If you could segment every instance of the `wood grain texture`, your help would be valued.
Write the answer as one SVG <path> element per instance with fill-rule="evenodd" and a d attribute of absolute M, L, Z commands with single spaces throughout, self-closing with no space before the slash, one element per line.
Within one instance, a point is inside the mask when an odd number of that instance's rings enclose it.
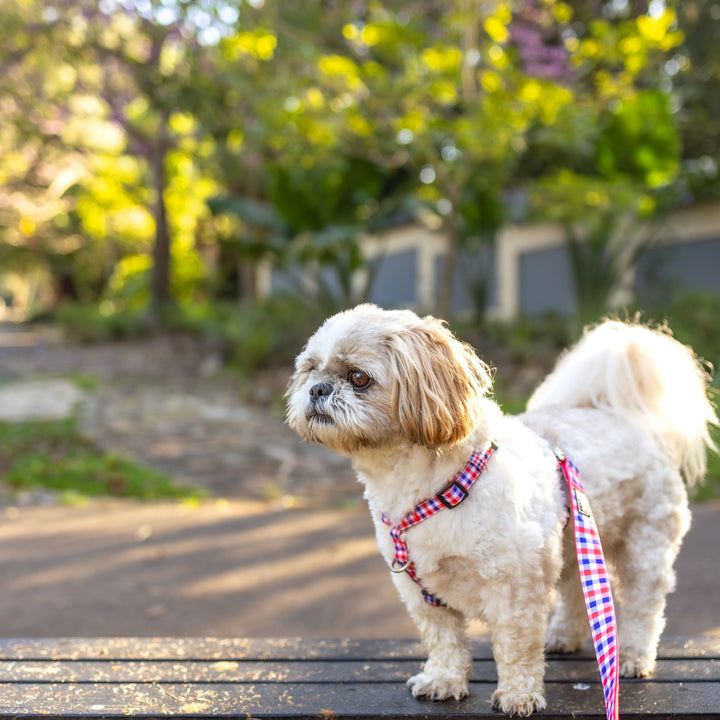
<path fill-rule="evenodd" d="M 98 638 L 94 639 L 0 640 L 0 718 L 117 718 L 130 716 L 148 718 L 313 718 L 347 720 L 357 719 L 502 717 L 491 709 L 490 700 L 497 679 L 489 645 L 473 645 L 474 663 L 470 697 L 462 701 L 426 702 L 412 699 L 404 681 L 419 669 L 424 657 L 420 645 L 414 641 L 372 640 L 302 641 L 298 640 Z M 662 644 L 657 671 L 648 679 L 622 681 L 620 693 L 621 718 L 649 715 L 655 718 L 720 718 L 720 639 L 701 638 L 690 641 L 670 640 Z M 538 715 L 545 718 L 605 717 L 597 667 L 589 649 L 573 656 L 549 656 L 546 677 L 547 711 Z"/>

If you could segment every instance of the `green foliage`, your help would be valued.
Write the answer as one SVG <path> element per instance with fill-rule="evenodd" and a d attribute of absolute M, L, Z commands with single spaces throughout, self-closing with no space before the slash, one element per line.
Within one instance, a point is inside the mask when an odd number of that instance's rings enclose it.
<path fill-rule="evenodd" d="M 692 498 L 697 501 L 716 499 L 720 498 L 720 455 L 716 452 L 711 451 L 708 455 L 708 460 L 705 481 L 700 485 L 693 489 L 692 494 Z M 713 441 L 716 447 L 720 449 L 720 429 L 714 427 L 710 433 Z"/>
<path fill-rule="evenodd" d="M 675 179 L 679 170 L 680 143 L 668 95 L 655 89 L 646 89 L 626 99 L 618 101 L 609 114 L 597 143 L 596 156 L 596 166 L 600 175 L 609 178 L 619 175 L 639 180 L 644 186 L 650 189 L 667 185 Z"/>
<path fill-rule="evenodd" d="M 673 78 L 673 86 L 682 105 L 682 111 L 677 114 L 683 146 L 685 190 L 691 198 L 716 201 L 720 194 L 720 121 L 720 45 L 717 41 L 720 31 L 720 16 L 717 3 L 704 0 L 685 0 L 677 5 L 679 27 L 684 37 L 682 45 L 670 61 L 669 71 Z"/>
<path fill-rule="evenodd" d="M 332 157 L 325 158 L 323 163 L 315 162 L 310 167 L 296 166 L 277 166 L 270 171 L 269 198 L 279 214 L 296 232 L 319 231 L 330 225 L 352 224 L 358 221 L 358 213 L 381 194 L 385 172 L 379 166 L 363 158 L 345 157 L 333 151 Z"/>
<path fill-rule="evenodd" d="M 153 328 L 145 308 L 133 309 L 122 308 L 117 310 L 111 302 L 106 301 L 98 305 L 94 304 L 64 303 L 55 310 L 51 316 L 63 330 L 63 335 L 70 340 L 78 342 L 99 342 L 125 339 L 149 334 Z"/>
<path fill-rule="evenodd" d="M 289 366 L 310 335 L 337 307 L 305 302 L 294 296 L 280 295 L 267 301 L 248 305 L 232 303 L 192 304 L 176 308 L 168 318 L 168 327 L 174 330 L 190 332 L 205 338 L 223 349 L 225 360 L 242 372 L 248 375 L 263 369 Z"/>
<path fill-rule="evenodd" d="M 709 192 L 718 175 L 716 155 L 704 138 L 718 135 L 713 118 L 716 54 L 714 11 L 693 0 L 642 7 L 636 3 L 497 2 L 474 5 L 463 0 L 363 3 L 220 3 L 150 0 L 137 13 L 129 3 L 66 2 L 61 13 L 51 0 L 7 0 L 0 5 L 0 26 L 7 30 L 0 87 L 0 184 L 9 190 L 0 192 L 1 264 L 53 287 L 41 297 L 44 303 L 67 299 L 85 303 L 111 301 L 116 309 L 138 310 L 165 293 L 182 304 L 228 296 L 253 297 L 256 265 L 266 259 L 323 266 L 324 275 L 334 270 L 345 303 L 353 301 L 351 275 L 365 266 L 361 238 L 392 218 L 426 219 L 450 238 L 439 295 L 447 305 L 460 251 L 491 241 L 506 219 L 525 220 L 524 204 L 507 198 L 545 196 L 532 207 L 532 219 L 566 219 L 569 244 L 589 236 L 596 246 L 587 258 L 573 248 L 578 287 L 588 286 L 585 270 L 625 252 L 618 231 L 639 206 L 644 214 L 659 207 L 658 192 L 682 177 L 668 202 L 687 201 L 688 193 Z M 551 74 L 529 61 L 528 46 L 516 34 L 525 27 L 541 51 L 551 49 L 557 65 Z M 593 308 L 603 301 L 619 272 L 604 266 L 590 298 Z M 615 206 L 619 188 L 632 190 L 633 201 L 603 213 L 602 196 Z M 469 279 L 480 315 L 484 299 L 482 279 Z M 692 151 L 683 166 L 677 124 Z M 566 181 L 564 192 L 547 192 L 564 172 Z M 694 62 L 709 79 L 693 78 Z M 602 215 L 599 229 L 584 219 Z M 679 97 L 693 112 L 678 112 Z"/>
<path fill-rule="evenodd" d="M 266 301 L 249 304 L 240 304 L 235 302 L 187 303 L 168 308 L 165 312 L 164 321 L 168 331 L 189 333 L 221 349 L 224 361 L 247 375 L 262 369 L 289 366 L 307 339 L 327 316 L 340 309 L 339 305 L 314 301 L 308 302 L 292 295 L 278 295 Z M 155 330 L 149 316 L 145 310 L 114 309 L 109 302 L 100 306 L 65 303 L 52 316 L 59 324 L 68 340 L 87 343 L 112 341 L 147 336 Z"/>
<path fill-rule="evenodd" d="M 153 500 L 165 498 L 180 499 L 199 499 L 203 494 L 200 490 L 175 485 L 167 474 L 138 464 L 122 456 L 103 453 L 78 432 L 75 419 L 57 421 L 0 422 L 0 480 L 14 490 L 43 488 L 85 496 L 112 496 Z"/>

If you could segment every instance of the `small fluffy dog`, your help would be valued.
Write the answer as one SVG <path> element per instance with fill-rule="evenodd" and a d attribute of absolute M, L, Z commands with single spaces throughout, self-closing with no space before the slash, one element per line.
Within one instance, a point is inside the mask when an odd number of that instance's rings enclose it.
<path fill-rule="evenodd" d="M 642 677 L 653 670 L 659 638 L 664 626 L 665 598 L 674 586 L 673 563 L 690 523 L 686 487 L 704 476 L 709 423 L 718 423 L 706 393 L 707 377 L 691 350 L 661 331 L 610 320 L 588 330 L 532 395 L 524 416 L 505 416 L 489 395 L 492 375 L 470 346 L 457 340 L 441 321 L 404 310 L 385 311 L 367 303 L 329 318 L 314 334 L 298 357 L 288 391 L 288 423 L 304 438 L 351 457 L 372 513 L 379 546 L 388 564 L 399 570 L 388 525 L 397 525 L 417 505 L 441 492 L 465 466 L 472 452 L 498 445 L 464 501 L 410 528 L 403 536 L 418 579 L 399 571 L 391 575 L 429 654 L 422 671 L 408 680 L 413 695 L 439 700 L 467 696 L 471 658 L 464 630 L 467 618 L 482 617 L 489 627 L 499 679 L 492 702 L 506 714 L 524 716 L 546 707 L 543 691 L 544 651 L 569 652 L 578 649 L 588 636 L 588 623 L 579 580 L 571 528 L 566 528 L 568 498 L 553 449 L 559 446 L 579 469 L 599 530 L 618 606 L 621 675 Z M 424 600 L 424 589 L 443 602 L 439 607 Z"/>

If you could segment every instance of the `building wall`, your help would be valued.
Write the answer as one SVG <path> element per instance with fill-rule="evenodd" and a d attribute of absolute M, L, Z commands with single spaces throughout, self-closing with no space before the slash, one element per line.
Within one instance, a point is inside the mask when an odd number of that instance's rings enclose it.
<path fill-rule="evenodd" d="M 484 283 L 488 316 L 508 320 L 520 315 L 535 316 L 546 313 L 571 314 L 576 308 L 574 281 L 561 227 L 549 224 L 529 226 L 508 225 L 499 232 L 494 246 L 484 245 L 478 251 L 460 256 L 455 273 L 451 305 L 454 314 L 474 311 L 473 294 Z M 642 304 L 649 304 L 679 289 L 720 291 L 720 204 L 679 211 L 664 219 L 661 225 L 642 229 L 654 237 L 652 245 L 641 251 L 626 280 L 626 291 L 621 300 L 635 299 Z M 387 307 L 411 307 L 424 310 L 433 308 L 436 304 L 442 277 L 446 239 L 442 234 L 420 226 L 405 226 L 383 235 L 365 238 L 362 245 L 371 268 L 356 277 L 357 300 L 364 299 L 364 289 L 369 285 L 368 300 Z M 267 267 L 261 286 L 268 292 L 300 287 L 305 292 L 313 292 L 313 270 L 301 277 Z M 325 283 L 333 285 L 333 280 L 324 269 Z"/>

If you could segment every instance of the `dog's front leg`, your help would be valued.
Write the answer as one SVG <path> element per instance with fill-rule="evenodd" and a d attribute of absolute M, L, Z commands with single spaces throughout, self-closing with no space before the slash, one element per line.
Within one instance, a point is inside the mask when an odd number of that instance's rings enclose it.
<path fill-rule="evenodd" d="M 544 668 L 544 649 L 550 604 L 546 599 L 551 595 L 543 587 L 526 588 L 500 593 L 493 604 L 493 612 L 487 612 L 486 617 L 490 629 L 494 656 L 498 675 L 498 686 L 493 696 L 493 705 L 506 714 L 527 717 L 535 711 L 546 709 L 543 684 Z"/>
<path fill-rule="evenodd" d="M 407 593 L 401 592 L 411 616 L 419 630 L 422 642 L 429 656 L 421 672 L 410 678 L 407 683 L 415 698 L 426 697 L 433 700 L 460 699 L 469 694 L 468 678 L 472 663 L 465 630 L 465 619 L 461 614 L 446 607 L 431 606 L 423 600 L 418 588 L 414 585 Z"/>

